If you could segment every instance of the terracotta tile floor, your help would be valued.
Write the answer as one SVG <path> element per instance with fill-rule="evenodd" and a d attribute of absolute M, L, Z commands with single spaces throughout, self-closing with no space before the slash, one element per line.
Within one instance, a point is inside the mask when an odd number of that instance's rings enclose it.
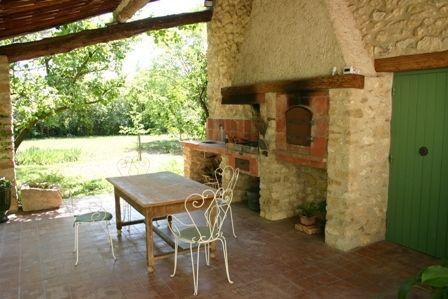
<path fill-rule="evenodd" d="M 395 298 L 397 287 L 402 280 L 414 274 L 422 267 L 437 262 L 430 257 L 388 242 L 381 242 L 347 253 L 343 253 L 325 246 L 322 237 L 308 236 L 294 230 L 292 220 L 273 222 L 265 221 L 242 205 L 236 204 L 234 210 L 238 239 L 230 237 L 229 225 L 225 229 L 228 235 L 231 277 L 236 282 L 230 286 L 226 280 L 222 252 L 218 249 L 218 258 L 213 260 L 210 267 L 206 266 L 202 255 L 199 278 L 199 298 Z M 174 279 L 169 277 L 173 264 L 172 258 L 156 261 L 156 273 L 146 274 L 145 257 L 145 237 L 143 225 L 132 226 L 130 230 L 124 229 L 121 237 L 117 238 L 115 227 L 112 231 L 118 260 L 114 263 L 109 250 L 105 234 L 97 224 L 82 226 L 80 233 L 80 264 L 74 268 L 73 241 L 73 230 L 70 204 L 56 211 L 13 217 L 9 223 L 0 225 L 0 298 L 174 298 L 193 297 L 191 270 L 189 255 L 183 255 L 179 258 L 178 273 Z M 85 211 L 101 206 L 112 211 L 112 194 L 82 199 L 76 202 L 76 210 Z M 162 240 L 156 239 L 156 248 L 161 251 L 169 250 Z M 409 298 L 428 298 L 427 294 L 417 290 Z"/>

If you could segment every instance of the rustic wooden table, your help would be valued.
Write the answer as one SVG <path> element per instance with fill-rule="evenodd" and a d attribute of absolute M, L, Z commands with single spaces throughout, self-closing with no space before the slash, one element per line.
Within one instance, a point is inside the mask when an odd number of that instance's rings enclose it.
<path fill-rule="evenodd" d="M 170 172 L 160 172 L 148 174 L 107 178 L 107 180 L 114 186 L 116 223 L 117 230 L 120 235 L 123 226 L 144 223 L 146 224 L 147 264 L 147 268 L 148 272 L 153 272 L 155 259 L 169 256 L 170 254 L 154 255 L 153 229 L 160 234 L 159 229 L 153 225 L 153 220 L 167 217 L 167 215 L 185 212 L 184 201 L 190 194 L 197 193 L 201 194 L 205 190 L 211 188 L 198 182 Z M 126 201 L 135 209 L 144 216 L 144 219 L 125 222 L 121 222 L 121 217 L 120 198 Z M 174 245 L 166 235 L 159 234 L 170 246 Z M 215 243 L 210 247 L 213 254 L 215 250 Z M 204 209 L 207 205 L 208 204 L 204 204 Z M 213 198 L 207 199 L 212 200 Z"/>

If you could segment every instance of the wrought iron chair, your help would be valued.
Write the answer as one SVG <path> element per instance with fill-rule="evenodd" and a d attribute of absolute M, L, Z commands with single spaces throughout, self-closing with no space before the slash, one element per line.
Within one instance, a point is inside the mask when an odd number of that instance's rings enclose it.
<path fill-rule="evenodd" d="M 150 162 L 148 158 L 144 157 L 137 157 L 139 156 L 134 157 L 128 156 L 121 159 L 117 162 L 117 169 L 121 176 L 132 175 L 144 174 L 149 172 Z M 123 214 L 122 212 L 123 217 L 122 222 L 127 221 L 131 221 L 132 210 L 131 206 L 127 203 L 121 199 L 121 203 Z M 128 231 L 130 230 L 130 226 L 128 226 Z"/>
<path fill-rule="evenodd" d="M 101 226 L 104 230 L 108 238 L 110 245 L 111 252 L 114 260 L 118 259 L 115 256 L 112 238 L 109 231 L 110 221 L 113 217 L 112 214 L 106 211 L 101 207 L 98 210 L 91 212 L 79 214 L 75 214 L 74 204 L 73 203 L 73 199 L 70 191 L 69 195 L 72 207 L 72 211 L 74 215 L 74 224 L 73 224 L 75 232 L 74 247 L 73 253 L 76 253 L 76 259 L 75 266 L 77 266 L 79 261 L 79 228 L 81 224 L 104 223 L 104 227 Z"/>
<path fill-rule="evenodd" d="M 206 190 L 201 194 L 192 194 L 186 199 L 184 204 L 189 223 L 184 222 L 174 215 L 170 215 L 172 222 L 169 227 L 175 238 L 175 257 L 173 273 L 171 277 L 175 276 L 177 268 L 177 264 L 178 246 L 179 242 L 189 243 L 193 277 L 194 291 L 194 295 L 198 295 L 199 262 L 201 246 L 204 246 L 206 264 L 210 266 L 210 246 L 212 242 L 220 241 L 222 245 L 227 278 L 230 284 L 234 284 L 230 278 L 228 260 L 227 242 L 222 232 L 222 226 L 230 207 L 230 204 L 220 204 L 216 199 L 221 198 L 230 203 L 232 199 L 232 190 L 219 188 L 215 194 L 212 190 Z M 209 198 L 214 198 L 206 208 L 204 213 L 197 214 L 205 218 L 195 220 L 190 212 L 203 208 Z M 193 250 L 193 246 L 198 246 L 195 249 L 197 253 L 195 262 Z M 201 220 L 206 224 L 199 225 Z"/>
<path fill-rule="evenodd" d="M 214 174 L 217 186 L 219 188 L 229 189 L 232 190 L 232 197 L 239 177 L 239 172 L 241 171 L 237 168 L 234 168 L 230 166 L 226 166 L 223 168 L 220 167 L 216 169 Z M 230 202 L 232 201 L 228 202 L 230 218 L 231 222 L 232 231 L 234 238 L 238 238 L 235 232 L 234 225 L 232 209 Z M 229 175 L 230 179 L 226 185 L 227 186 L 224 186 L 223 181 L 224 175 Z M 220 198 L 217 199 L 223 204 L 226 204 L 226 201 Z"/>

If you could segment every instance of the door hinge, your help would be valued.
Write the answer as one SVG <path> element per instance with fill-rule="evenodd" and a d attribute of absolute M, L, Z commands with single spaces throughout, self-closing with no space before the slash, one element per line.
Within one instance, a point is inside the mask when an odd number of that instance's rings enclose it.
<path fill-rule="evenodd" d="M 391 164 L 393 160 L 392 154 L 389 154 L 388 159 L 389 163 Z"/>
<path fill-rule="evenodd" d="M 395 96 L 396 90 L 396 88 L 394 87 L 392 87 L 392 96 Z"/>

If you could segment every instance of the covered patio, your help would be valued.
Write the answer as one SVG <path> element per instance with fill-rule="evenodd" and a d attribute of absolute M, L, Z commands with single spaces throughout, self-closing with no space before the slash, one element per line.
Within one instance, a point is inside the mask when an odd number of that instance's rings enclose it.
<path fill-rule="evenodd" d="M 46 1 L 50 21 L 41 21 L 38 6 L 17 7 L 8 0 L 3 4 L 5 13 L 0 20 L 0 39 L 9 38 L 109 12 L 114 12 L 114 22 L 104 27 L 41 40 L 0 46 L 0 177 L 5 177 L 13 183 L 9 223 L 0 224 L 0 298 L 192 298 L 192 263 L 188 254 L 180 255 L 177 276 L 170 278 L 174 262 L 171 258 L 149 262 L 148 248 L 162 254 L 173 250 L 156 234 L 152 243 L 152 221 L 179 211 L 156 215 L 145 209 L 146 228 L 138 212 L 133 211 L 131 228 L 123 227 L 121 235 L 113 224 L 111 230 L 117 261 L 111 258 L 107 237 L 96 223 L 80 227 L 80 264 L 75 268 L 73 215 L 97 210 L 98 205 L 115 215 L 112 221 L 122 228 L 114 210 L 114 194 L 76 199 L 73 206 L 68 200 L 57 210 L 23 214 L 17 197 L 12 105 L 9 84 L 9 63 L 67 52 L 81 47 L 126 38 L 149 31 L 202 22 L 208 23 L 207 75 L 208 116 L 206 126 L 206 140 L 183 141 L 184 179 L 203 184 L 212 166 L 239 168 L 241 173 L 231 201 L 238 238 L 233 238 L 229 221 L 225 222 L 224 233 L 228 242 L 231 284 L 227 282 L 221 246 L 209 267 L 201 254 L 198 297 L 209 298 L 396 298 L 398 289 L 405 279 L 415 276 L 424 267 L 437 264 L 448 255 L 448 189 L 443 182 L 448 175 L 448 5 L 444 1 L 320 0 L 225 0 L 205 1 L 202 11 L 128 21 L 135 12 L 153 0 L 123 0 L 119 1 L 96 1 L 92 7 L 85 1 Z M 321 234 L 309 235 L 295 230 L 299 208 L 305 203 L 322 203 L 326 205 Z M 260 212 L 256 213 L 246 208 L 247 193 L 254 190 L 258 193 Z M 415 287 L 408 298 L 430 298 L 431 290 Z M 30 21 L 21 27 L 14 18 L 23 14 Z M 222 185 L 230 179 L 222 175 Z M 65 11 L 62 2 L 72 9 Z M 166 219 L 157 224 L 166 225 Z"/>
<path fill-rule="evenodd" d="M 422 267 L 436 263 L 435 259 L 395 244 L 384 241 L 346 253 L 331 248 L 325 244 L 321 236 L 308 236 L 294 230 L 292 219 L 272 223 L 261 218 L 240 203 L 233 207 L 239 239 L 228 238 L 231 276 L 235 282 L 232 286 L 227 283 L 220 248 L 216 259 L 212 259 L 211 265 L 207 267 L 203 258 L 200 263 L 199 298 L 395 298 L 398 287 L 404 279 L 414 275 Z M 143 224 L 124 229 L 120 238 L 113 229 L 113 236 L 117 258 L 116 262 L 111 258 L 106 236 L 100 228 L 93 224 L 82 227 L 80 234 L 80 264 L 74 268 L 72 207 L 69 203 L 55 211 L 16 216 L 8 223 L 0 226 L 0 282 L 2 286 L 1 297 L 5 299 L 10 298 L 181 298 L 192 297 L 191 268 L 189 254 L 179 257 L 178 275 L 170 279 L 173 265 L 173 258 L 157 261 L 154 273 L 147 273 L 146 266 L 145 229 Z M 113 211 L 113 194 L 89 197 L 75 201 L 76 212 L 88 211 L 100 204 L 109 211 Z M 155 238 L 155 248 L 159 251 L 172 250 L 162 240 Z M 416 288 L 409 298 L 429 298 L 427 294 Z M 226 234 L 231 235 L 231 229 L 229 225 L 224 228 Z"/>

